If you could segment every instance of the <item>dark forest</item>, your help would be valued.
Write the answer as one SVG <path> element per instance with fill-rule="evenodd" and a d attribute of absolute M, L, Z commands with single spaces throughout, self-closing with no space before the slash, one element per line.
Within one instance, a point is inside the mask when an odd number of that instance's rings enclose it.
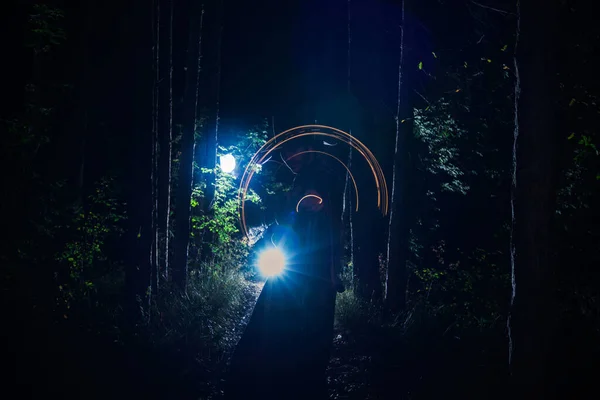
<path fill-rule="evenodd" d="M 134 399 L 574 399 L 593 397 L 600 366 L 600 99 L 599 61 L 600 29 L 592 2 L 579 0 L 133 0 L 117 2 L 94 0 L 9 0 L 0 5 L 3 64 L 0 121 L 3 238 L 0 242 L 1 346 L 3 398 Z"/>

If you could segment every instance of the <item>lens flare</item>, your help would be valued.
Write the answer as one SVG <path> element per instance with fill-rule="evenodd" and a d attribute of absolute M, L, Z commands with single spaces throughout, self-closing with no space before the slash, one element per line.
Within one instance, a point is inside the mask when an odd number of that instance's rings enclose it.
<path fill-rule="evenodd" d="M 282 251 L 275 247 L 267 249 L 261 253 L 258 259 L 258 267 L 262 275 L 268 277 L 272 277 L 276 276 L 280 274 L 284 271 L 285 267 L 285 257 Z"/>

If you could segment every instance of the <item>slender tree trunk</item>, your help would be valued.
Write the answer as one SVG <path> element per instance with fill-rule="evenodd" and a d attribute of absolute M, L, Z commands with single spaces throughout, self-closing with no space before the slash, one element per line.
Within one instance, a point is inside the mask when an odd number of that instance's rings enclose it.
<path fill-rule="evenodd" d="M 352 268 L 352 275 L 351 273 L 352 280 L 351 285 L 353 289 L 355 289 L 356 281 L 356 272 L 354 258 L 354 241 L 353 218 L 353 214 L 356 206 L 354 203 L 355 201 L 352 196 L 348 196 L 348 218 L 349 240 L 350 261 Z M 352 165 L 352 150 L 350 148 L 348 158 L 348 167 L 351 171 Z"/>
<path fill-rule="evenodd" d="M 172 179 L 172 148 L 173 126 L 173 0 L 170 0 L 168 8 L 164 7 L 162 20 L 169 20 L 168 32 L 162 32 L 165 37 L 163 43 L 168 43 L 168 57 L 163 59 L 163 66 L 160 71 L 163 71 L 159 93 L 160 99 L 160 109 L 166 109 L 167 113 L 162 112 L 162 118 L 159 118 L 160 130 L 159 179 L 160 184 L 159 189 L 159 213 L 158 217 L 160 246 L 160 254 L 159 263 L 160 279 L 166 282 L 169 278 L 170 226 L 171 197 Z"/>
<path fill-rule="evenodd" d="M 160 0 L 154 0 L 152 8 L 153 59 L 152 64 L 154 74 L 152 98 L 153 102 L 152 107 L 152 169 L 151 173 L 152 187 L 152 224 L 153 238 L 151 254 L 151 281 L 152 293 L 156 294 L 158 290 L 160 277 L 159 268 L 159 223 L 158 214 L 159 206 L 158 202 L 159 178 L 158 172 L 159 142 L 159 104 L 160 60 Z"/>
<path fill-rule="evenodd" d="M 81 156 L 77 180 L 78 188 L 78 192 L 75 204 L 78 206 L 84 206 L 85 200 L 85 184 L 86 145 L 89 127 L 89 120 L 90 100 L 89 93 L 92 92 L 90 83 L 91 67 L 89 50 L 90 32 L 93 30 L 92 23 L 93 4 L 86 4 L 85 33 L 82 38 L 83 61 L 81 91 L 81 106 L 83 110 L 80 114 L 83 119 L 81 133 Z"/>
<path fill-rule="evenodd" d="M 189 30 L 189 40 L 186 65 L 187 66 L 182 109 L 182 124 L 183 130 L 181 142 L 181 151 L 179 175 L 179 181 L 176 199 L 176 217 L 173 268 L 173 280 L 184 292 L 187 286 L 188 268 L 188 254 L 190 231 L 190 205 L 193 177 L 193 166 L 195 147 L 195 135 L 198 121 L 197 110 L 199 87 L 199 78 L 201 62 L 201 44 L 203 19 L 204 11 L 197 9 L 197 3 L 193 1 L 189 13 L 190 17 Z"/>
<path fill-rule="evenodd" d="M 410 133 L 403 123 L 412 120 L 412 116 L 407 115 L 411 111 L 404 105 L 407 101 L 407 92 L 403 80 L 403 74 L 405 51 L 404 35 L 405 31 L 405 20 L 404 16 L 405 4 L 404 0 L 401 5 L 400 30 L 400 54 L 398 66 L 398 83 L 396 119 L 396 132 L 393 167 L 391 201 L 388 234 L 385 291 L 385 303 L 390 311 L 400 311 L 404 309 L 406 304 L 406 298 L 405 291 L 407 278 L 406 261 L 408 238 L 407 222 L 405 216 L 407 211 L 405 201 L 406 196 L 407 154 L 407 138 Z"/>
<path fill-rule="evenodd" d="M 351 274 L 352 280 L 350 283 L 353 289 L 354 287 L 354 262 L 353 258 L 354 254 L 354 248 L 352 218 L 354 210 L 349 182 L 349 174 L 346 173 L 344 186 L 341 222 L 342 222 L 342 230 L 347 226 L 348 233 L 342 232 L 342 243 L 348 243 L 349 251 L 349 262 L 353 269 Z M 347 95 L 349 100 L 349 104 L 351 104 L 352 93 L 351 80 L 352 65 L 351 60 L 351 46 L 352 42 L 351 21 L 351 0 L 347 0 L 347 36 L 348 40 L 347 49 Z M 349 146 L 347 165 L 350 170 L 352 166 L 352 147 Z M 349 133 L 352 134 L 352 125 L 349 128 Z"/>
<path fill-rule="evenodd" d="M 131 15 L 131 31 L 126 35 L 130 51 L 129 63 L 125 63 L 131 84 L 130 91 L 125 91 L 130 97 L 131 104 L 134 104 L 130 129 L 133 133 L 129 144 L 131 151 L 131 164 L 128 189 L 129 257 L 126 274 L 126 291 L 127 301 L 126 305 L 127 321 L 133 324 L 143 316 L 140 311 L 147 312 L 150 304 L 152 253 L 152 244 L 153 240 L 152 221 L 153 206 L 152 199 L 152 122 L 148 116 L 153 110 L 151 83 L 154 78 L 152 67 L 153 58 L 152 27 L 148 22 L 151 17 L 151 6 L 141 1 L 136 1 L 129 5 L 127 12 Z M 139 27 L 148 27 L 147 31 Z"/>
<path fill-rule="evenodd" d="M 214 135 L 211 141 L 210 156 L 211 168 L 216 172 L 213 172 L 211 177 L 212 183 L 212 190 L 210 198 L 210 203 L 214 202 L 215 190 L 214 184 L 216 177 L 217 154 L 218 140 L 218 136 L 220 124 L 220 92 L 221 82 L 222 60 L 221 51 L 222 53 L 222 44 L 223 26 L 221 25 L 219 29 L 219 32 L 217 48 L 217 59 L 218 65 L 216 83 L 217 86 L 216 91 L 216 103 L 215 126 Z M 220 10 L 220 18 L 222 21 L 222 10 Z M 222 9 L 222 0 L 221 3 L 220 1 Z"/>
<path fill-rule="evenodd" d="M 509 333 L 509 362 L 515 398 L 552 398 L 554 392 L 548 366 L 552 347 L 552 337 L 555 325 L 555 267 L 551 253 L 552 243 L 552 218 L 555 211 L 556 193 L 556 184 L 558 176 L 557 158 L 558 142 L 556 95 L 559 91 L 556 77 L 557 5 L 551 2 L 529 1 L 518 5 L 517 43 L 514 66 L 516 75 L 515 98 L 515 122 L 513 156 L 512 209 L 511 259 L 512 275 L 511 311 L 508 323 Z"/>
<path fill-rule="evenodd" d="M 221 59 L 223 27 L 222 23 L 223 19 L 223 0 L 219 0 L 217 4 L 216 13 L 216 18 L 218 22 L 217 29 L 216 58 L 216 70 L 214 98 L 215 113 L 214 128 L 207 129 L 208 133 L 203 141 L 206 150 L 204 163 L 205 167 L 212 171 L 204 176 L 206 186 L 205 195 L 203 202 L 203 212 L 207 215 L 212 216 L 215 196 L 216 171 L 217 161 L 218 136 L 220 125 L 220 94 L 222 63 Z M 203 261 L 214 263 L 215 254 L 210 250 L 213 243 L 215 235 L 210 231 L 203 232 L 201 256 Z"/>

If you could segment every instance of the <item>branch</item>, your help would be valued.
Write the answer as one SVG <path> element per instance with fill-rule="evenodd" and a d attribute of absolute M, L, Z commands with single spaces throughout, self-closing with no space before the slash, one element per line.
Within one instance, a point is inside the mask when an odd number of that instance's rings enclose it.
<path fill-rule="evenodd" d="M 512 13 L 502 10 L 488 6 L 484 5 L 473 0 L 470 0 L 470 2 L 474 4 L 483 8 L 487 9 L 500 13 L 504 15 L 512 14 Z"/>
<path fill-rule="evenodd" d="M 430 107 L 431 105 L 431 103 L 420 93 L 415 89 L 414 92 L 420 96 Z"/>
<path fill-rule="evenodd" d="M 293 170 L 287 163 L 283 157 L 283 156 L 280 152 L 280 157 L 287 168 L 295 175 L 297 175 L 297 173 L 293 171 Z"/>

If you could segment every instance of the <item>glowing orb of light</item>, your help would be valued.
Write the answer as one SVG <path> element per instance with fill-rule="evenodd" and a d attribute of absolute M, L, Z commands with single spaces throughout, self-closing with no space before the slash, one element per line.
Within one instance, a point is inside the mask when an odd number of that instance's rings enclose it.
<path fill-rule="evenodd" d="M 220 166 L 224 173 L 230 173 L 234 170 L 236 165 L 236 161 L 233 155 L 229 154 L 221 156 L 220 157 Z"/>
<path fill-rule="evenodd" d="M 272 277 L 276 276 L 280 274 L 284 271 L 285 265 L 285 257 L 282 251 L 275 247 L 264 250 L 260 255 L 258 259 L 258 267 L 262 275 L 268 277 Z"/>

